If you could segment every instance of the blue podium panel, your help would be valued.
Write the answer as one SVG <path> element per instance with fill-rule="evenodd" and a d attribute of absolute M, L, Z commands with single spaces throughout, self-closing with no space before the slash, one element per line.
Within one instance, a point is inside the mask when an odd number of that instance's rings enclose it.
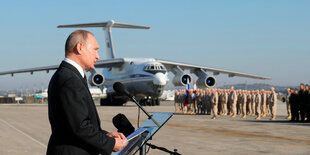
<path fill-rule="evenodd" d="M 146 138 L 145 140 L 146 140 L 145 142 L 149 140 L 165 123 L 173 116 L 173 113 L 156 112 L 155 111 L 152 115 L 153 119 L 157 121 L 160 126 L 159 128 L 152 120 L 148 119 L 139 127 L 142 128 L 146 128 L 149 133 Z"/>
<path fill-rule="evenodd" d="M 133 154 L 134 154 L 138 151 L 140 147 L 146 143 L 167 121 L 173 116 L 173 113 L 154 112 L 152 115 L 153 119 L 156 120 L 160 127 L 157 126 L 151 119 L 147 119 L 135 132 L 126 137 L 129 140 L 125 148 L 124 147 L 121 151 L 113 153 L 113 155 Z"/>

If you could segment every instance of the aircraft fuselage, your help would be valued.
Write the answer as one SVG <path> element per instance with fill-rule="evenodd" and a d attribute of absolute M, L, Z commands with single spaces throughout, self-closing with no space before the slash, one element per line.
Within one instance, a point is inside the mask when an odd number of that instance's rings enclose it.
<path fill-rule="evenodd" d="M 153 98 L 157 98 L 163 94 L 163 91 L 168 82 L 168 74 L 166 68 L 162 64 L 151 58 L 124 58 L 125 62 L 121 67 L 117 67 L 107 68 L 103 69 L 102 73 L 105 77 L 105 82 L 101 88 L 106 87 L 107 89 L 107 93 L 111 93 L 114 92 L 113 87 L 114 82 L 120 82 L 124 85 L 128 92 L 132 93 L 139 100 L 145 97 L 149 96 Z"/>

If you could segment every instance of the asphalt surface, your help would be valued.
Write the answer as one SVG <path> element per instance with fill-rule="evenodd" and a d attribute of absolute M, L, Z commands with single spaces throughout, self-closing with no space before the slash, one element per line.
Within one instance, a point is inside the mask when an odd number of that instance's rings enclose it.
<path fill-rule="evenodd" d="M 179 154 L 262 154 L 310 154 L 310 123 L 293 123 L 286 120 L 286 108 L 285 104 L 279 102 L 277 117 L 275 121 L 269 121 L 269 116 L 260 120 L 254 120 L 255 116 L 250 116 L 242 120 L 240 115 L 234 118 L 227 116 L 219 116 L 217 120 L 212 120 L 210 115 L 193 115 L 175 114 L 167 123 L 153 138 L 150 143 L 166 148 L 172 151 L 177 148 Z M 45 154 L 48 141 L 51 132 L 47 112 L 47 104 L 0 104 L 0 155 L 40 155 Z M 112 123 L 112 118 L 119 113 L 125 114 L 136 128 L 137 122 L 137 107 L 130 103 L 126 106 L 122 107 L 97 107 L 101 121 L 102 128 L 111 132 L 116 130 Z M 149 107 L 144 107 L 150 112 L 174 112 L 173 102 L 164 102 L 161 106 Z M 157 150 L 150 149 L 148 154 L 152 155 L 163 154 L 168 154 Z M 141 112 L 141 123 L 146 119 L 145 115 Z"/>

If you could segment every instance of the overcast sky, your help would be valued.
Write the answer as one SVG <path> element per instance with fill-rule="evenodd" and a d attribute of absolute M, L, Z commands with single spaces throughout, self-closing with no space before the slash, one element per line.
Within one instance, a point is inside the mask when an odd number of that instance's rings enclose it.
<path fill-rule="evenodd" d="M 64 44 L 67 37 L 74 29 L 57 29 L 57 25 L 108 21 L 112 19 L 116 21 L 131 24 L 151 26 L 150 30 L 113 29 L 113 39 L 117 57 L 151 57 L 188 63 L 252 74 L 274 78 L 272 80 L 266 81 L 235 77 L 230 79 L 225 75 L 217 76 L 217 85 L 240 83 L 265 83 L 285 86 L 297 85 L 301 82 L 310 83 L 310 1 L 263 0 L 251 1 L 244 0 L 210 1 L 205 0 L 199 1 L 166 1 L 162 0 L 152 1 L 137 1 L 133 0 L 127 1 L 56 1 L 16 1 L 0 1 L 0 46 L 0 71 L 19 69 L 59 64 L 64 59 Z M 8 75 L 0 77 L 0 89 L 31 88 L 47 87 L 53 72 L 47 73 L 22 74 L 17 74 L 12 77 Z M 86 28 L 94 34 L 101 46 L 100 55 L 104 60 L 106 50 L 104 46 L 104 32 L 99 28 Z"/>

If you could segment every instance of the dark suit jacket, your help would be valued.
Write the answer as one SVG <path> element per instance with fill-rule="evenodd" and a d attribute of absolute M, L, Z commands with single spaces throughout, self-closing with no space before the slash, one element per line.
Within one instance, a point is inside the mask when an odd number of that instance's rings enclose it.
<path fill-rule="evenodd" d="M 72 155 L 104 154 L 111 154 L 112 151 L 115 144 L 115 139 L 105 136 L 108 132 L 101 129 L 100 122 L 97 111 L 87 85 L 87 83 L 82 77 L 76 68 L 67 62 L 63 61 L 53 76 L 49 84 L 48 93 L 48 113 L 52 131 L 47 150 L 47 155 L 55 155 L 53 154 L 62 155 Z"/>

